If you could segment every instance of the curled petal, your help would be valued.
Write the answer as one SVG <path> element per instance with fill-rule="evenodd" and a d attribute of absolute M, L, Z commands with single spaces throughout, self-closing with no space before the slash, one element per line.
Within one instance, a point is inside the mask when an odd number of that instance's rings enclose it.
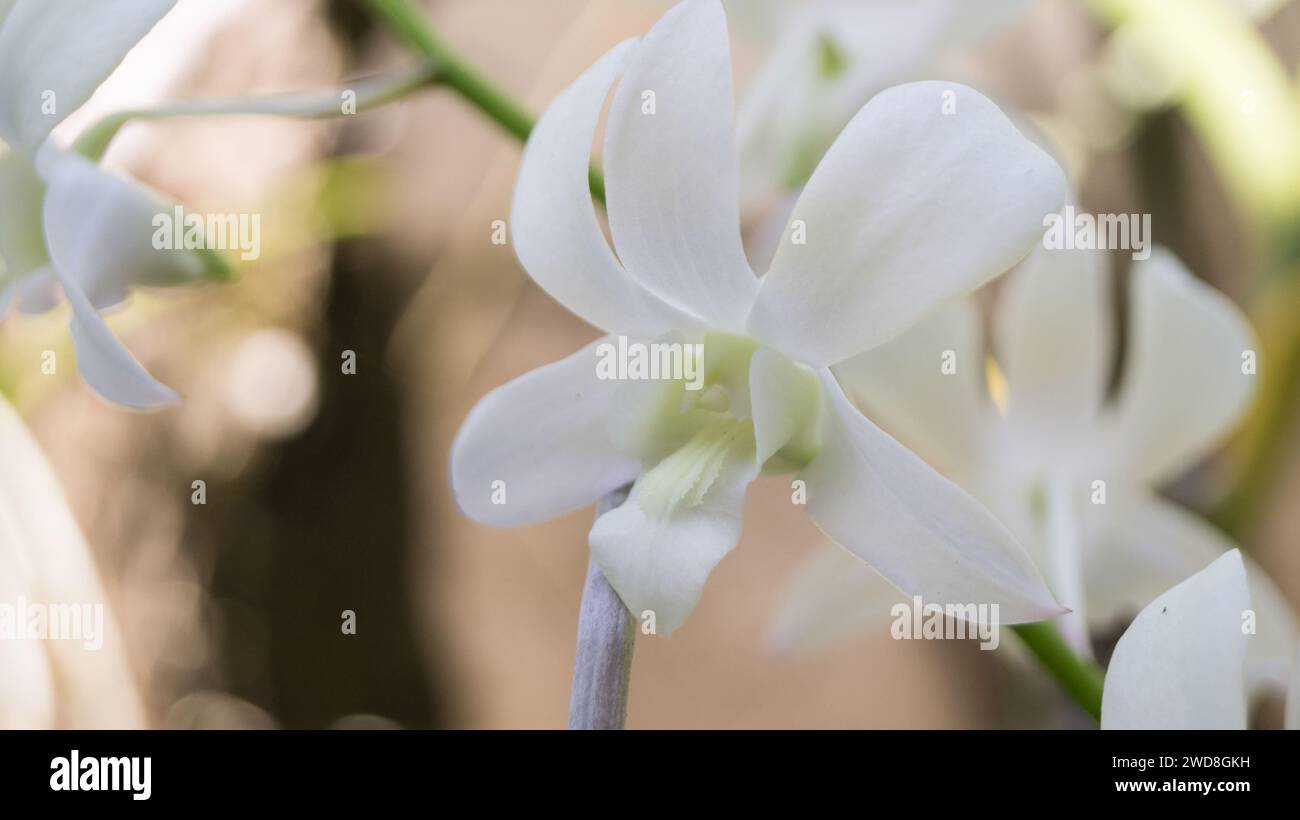
<path fill-rule="evenodd" d="M 737 162 L 733 144 L 730 56 L 725 17 L 719 0 L 688 0 L 671 9 L 654 27 L 631 56 L 611 106 L 604 147 L 609 224 L 617 251 L 628 272 L 651 292 L 718 329 L 740 331 L 759 285 L 745 258 L 740 235 Z"/>
<path fill-rule="evenodd" d="M 117 404 L 141 410 L 156 409 L 179 401 L 179 394 L 152 377 L 138 361 L 122 346 L 78 284 L 66 278 L 60 278 L 62 287 L 72 309 L 70 328 L 76 351 L 78 369 L 85 382 L 104 398 Z"/>
<path fill-rule="evenodd" d="M 516 252 L 525 270 L 545 291 L 578 316 L 607 331 L 652 337 L 674 327 L 686 327 L 679 314 L 644 289 L 628 275 L 610 249 L 596 217 L 588 184 L 588 171 L 592 139 L 606 94 L 636 43 L 630 39 L 613 48 L 550 104 L 539 120 L 526 145 L 515 191 L 511 221 Z"/>

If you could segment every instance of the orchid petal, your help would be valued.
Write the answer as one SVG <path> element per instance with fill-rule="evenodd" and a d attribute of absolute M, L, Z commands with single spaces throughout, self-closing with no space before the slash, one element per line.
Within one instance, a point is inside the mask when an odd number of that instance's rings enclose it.
<path fill-rule="evenodd" d="M 1259 349 L 1245 315 L 1224 295 L 1193 277 L 1170 252 L 1158 247 L 1147 261 L 1135 263 L 1130 289 L 1132 339 L 1114 417 L 1115 457 L 1150 483 L 1159 483 L 1178 475 L 1215 447 L 1240 420 L 1256 386 L 1256 375 L 1245 366 L 1245 355 Z"/>
<path fill-rule="evenodd" d="M 5 455 L 0 467 L 0 597 L 9 602 L 21 596 L 34 603 L 74 603 L 107 606 L 93 559 L 50 466 L 13 409 L 0 398 L 0 449 Z M 0 640 L 0 656 L 4 671 L 0 685 L 0 726 L 31 726 L 75 728 L 136 728 L 143 723 L 142 709 L 118 630 L 109 612 L 102 622 L 102 645 L 94 649 L 77 640 Z M 57 703 L 50 695 L 58 691 Z"/>
<path fill-rule="evenodd" d="M 1137 491 L 1112 499 L 1104 528 L 1098 526 L 1089 538 L 1094 548 L 1087 565 L 1086 583 L 1090 621 L 1103 629 L 1127 618 L 1163 592 L 1236 547 L 1233 543 L 1201 518 L 1163 499 Z M 1255 631 L 1249 643 L 1247 673 L 1251 686 L 1285 687 L 1297 636 L 1296 618 L 1285 597 L 1262 568 L 1243 555 L 1253 608 L 1256 614 Z"/>
<path fill-rule="evenodd" d="M 738 423 L 705 431 L 639 479 L 624 504 L 597 519 L 588 538 L 593 557 L 628 609 L 639 619 L 652 612 L 657 634 L 668 635 L 682 625 L 696 604 L 711 571 L 739 540 L 746 487 L 757 475 L 751 426 Z"/>
<path fill-rule="evenodd" d="M 177 0 L 18 0 L 0 26 L 0 138 L 33 154 L 58 123 L 86 102 L 128 53 L 173 6 Z"/>
<path fill-rule="evenodd" d="M 62 279 L 74 281 L 98 309 L 125 301 L 131 284 L 160 286 L 197 281 L 205 273 L 204 260 L 197 251 L 183 248 L 158 249 L 154 243 L 157 219 L 171 216 L 166 206 L 140 185 L 111 173 L 80 156 L 47 148 L 42 152 L 40 165 L 48 185 L 43 211 L 45 234 L 52 261 Z"/>
<path fill-rule="evenodd" d="M 910 0 L 898 3 L 864 3 L 859 0 L 824 0 L 801 7 L 797 14 L 786 13 L 782 34 L 739 106 L 737 129 L 743 179 L 743 201 L 749 204 L 771 193 L 777 184 L 795 188 L 805 180 L 819 154 L 870 97 L 890 85 L 917 79 L 946 49 L 979 39 L 1010 23 L 1029 0 L 971 3 L 967 0 Z M 838 56 L 838 64 L 827 66 L 827 50 Z"/>
<path fill-rule="evenodd" d="M 756 436 L 756 458 L 760 466 L 789 444 L 794 443 L 796 448 L 811 456 L 820 443 L 800 434 L 815 430 L 821 402 L 821 387 L 816 375 L 810 370 L 787 359 L 769 348 L 761 347 L 754 354 L 750 363 L 749 390 Z"/>
<path fill-rule="evenodd" d="M 871 565 L 906 594 L 920 594 L 933 602 L 999 604 L 1002 623 L 1036 621 L 1063 613 L 1030 558 L 1014 538 L 980 503 L 879 429 L 851 405 L 828 371 L 821 371 L 826 411 L 821 452 L 803 474 L 806 483 L 809 515 L 826 534 Z"/>
<path fill-rule="evenodd" d="M 539 120 L 526 145 L 516 186 L 511 221 L 516 252 L 527 273 L 550 295 L 575 314 L 607 331 L 652 338 L 673 327 L 687 327 L 681 316 L 643 288 L 628 275 L 610 249 L 596 217 L 587 181 L 592 140 L 606 93 L 637 42 L 628 40 L 613 48 L 550 104 Z"/>
<path fill-rule="evenodd" d="M 1244 564 L 1235 549 L 1154 600 L 1141 611 L 1114 648 L 1105 682 L 1101 721 L 1102 729 L 1243 729 L 1247 727 L 1246 698 L 1243 670 L 1247 651 L 1247 638 L 1242 628 L 1242 614 L 1251 607 Z"/>
<path fill-rule="evenodd" d="M 821 365 L 836 363 L 892 339 L 948 298 L 968 293 L 1020 261 L 1041 237 L 1045 215 L 1057 212 L 1064 201 L 1065 181 L 1058 165 L 1019 132 L 995 105 L 977 92 L 955 83 L 923 82 L 892 88 L 876 96 L 851 121 L 818 166 L 794 209 L 790 227 L 762 284 L 748 327 L 757 338 L 806 363 Z"/>
<path fill-rule="evenodd" d="M 470 411 L 451 448 L 451 477 L 455 497 L 464 513 L 478 522 L 495 526 L 515 526 L 539 522 L 590 504 L 603 494 L 631 481 L 639 472 L 639 463 L 616 449 L 606 436 L 607 418 L 619 381 L 598 379 L 596 350 L 598 341 L 562 360 L 543 366 L 491 391 Z"/>
<path fill-rule="evenodd" d="M 78 369 L 84 381 L 106 400 L 128 407 L 144 410 L 159 408 L 179 401 L 179 394 L 152 377 L 138 361 L 121 345 L 89 299 L 76 282 L 60 276 L 64 293 L 72 309 L 70 329 L 76 351 Z"/>
<path fill-rule="evenodd" d="M 688 0 L 671 9 L 652 29 L 632 55 L 614 97 L 607 125 L 604 154 L 609 222 L 616 249 L 627 271 L 651 292 L 718 329 L 740 331 L 758 287 L 742 248 L 739 219 L 737 162 L 733 146 L 730 60 L 725 18 L 719 0 Z"/>

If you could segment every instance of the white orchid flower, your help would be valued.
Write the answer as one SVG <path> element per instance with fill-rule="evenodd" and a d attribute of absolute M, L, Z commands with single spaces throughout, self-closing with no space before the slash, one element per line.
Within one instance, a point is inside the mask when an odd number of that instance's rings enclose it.
<path fill-rule="evenodd" d="M 995 106 L 973 90 L 953 84 L 922 83 L 884 91 L 854 117 L 811 179 L 793 214 L 807 242 L 786 241 L 762 281 L 750 270 L 741 247 L 732 127 L 729 52 L 724 14 L 717 0 L 693 0 L 671 9 L 641 42 L 625 41 L 603 57 L 548 106 L 525 149 L 511 217 L 518 258 L 537 284 L 580 317 L 609 332 L 640 339 L 704 344 L 704 389 L 687 392 L 683 380 L 621 381 L 598 379 L 596 344 L 493 390 L 473 409 L 454 442 L 450 467 L 460 508 L 480 523 L 505 526 L 531 524 L 587 505 L 608 491 L 635 481 L 628 501 L 597 519 L 588 538 L 594 559 L 632 613 L 654 612 L 657 631 L 668 634 L 688 617 L 710 572 L 739 539 L 745 488 L 761 472 L 797 472 L 806 485 L 808 512 L 823 530 L 903 587 L 954 600 L 996 600 L 1010 621 L 1037 620 L 1060 612 L 1022 548 L 982 507 L 854 410 L 830 373 L 829 365 L 887 341 L 944 298 L 970 290 L 1018 262 L 1040 235 L 1043 215 L 1061 207 L 1065 183 L 1054 161 L 1022 137 Z M 608 217 L 617 258 L 602 235 L 587 184 L 590 147 L 606 95 L 618 76 L 604 141 Z M 956 116 L 942 113 L 945 93 L 956 96 Z"/>
<path fill-rule="evenodd" d="M 143 710 L 118 631 L 111 614 L 89 550 L 65 500 L 56 477 L 15 411 L 0 397 L 0 519 L 0 607 L 6 607 L 0 623 L 0 728 L 137 728 L 143 725 Z M 59 622 L 73 625 L 71 607 L 78 607 L 80 634 L 42 637 L 31 634 L 32 622 L 24 617 L 23 610 L 33 605 L 42 607 L 63 606 Z M 86 608 L 98 607 L 103 619 L 86 619 Z M 51 613 L 44 628 L 52 629 L 55 619 Z"/>
<path fill-rule="evenodd" d="M 1105 680 L 1101 720 L 1102 729 L 1248 729 L 1249 688 L 1247 665 L 1252 637 L 1252 588 L 1240 552 L 1234 549 L 1155 599 L 1140 612 L 1115 646 Z M 1285 729 L 1300 729 L 1300 663 L 1293 663 L 1285 713 Z"/>
<path fill-rule="evenodd" d="M 1088 627 L 1111 628 L 1163 591 L 1234 546 L 1217 530 L 1156 494 L 1156 488 L 1186 470 L 1213 449 L 1242 417 L 1256 384 L 1250 362 L 1257 347 L 1247 319 L 1230 300 L 1189 273 L 1171 253 L 1161 248 L 1133 266 L 1129 286 L 1130 331 L 1118 394 L 1108 402 L 1114 347 L 1109 280 L 1104 251 L 1038 249 L 1004 279 L 994 320 L 993 351 L 1005 377 L 1004 410 L 990 400 L 980 319 L 974 299 L 953 301 L 901 337 L 837 367 L 840 381 L 865 411 L 988 506 L 1030 550 L 1060 602 L 1073 611 L 1062 621 L 1066 636 L 1080 652 L 1089 652 Z M 882 620 L 891 602 L 883 585 L 825 547 L 794 573 L 775 623 L 775 635 L 782 644 L 817 644 Z M 1280 594 L 1262 572 L 1251 573 L 1260 606 L 1260 675 L 1275 676 L 1294 639 L 1294 621 Z"/>
<path fill-rule="evenodd" d="M 866 101 L 883 89 L 902 82 L 925 79 L 940 55 L 990 36 L 1011 23 L 1030 4 L 1028 0 L 822 0 L 797 3 L 781 0 L 780 4 L 761 2 L 767 17 L 780 18 L 782 34 L 742 100 L 737 121 L 742 177 L 742 202 L 757 203 L 781 190 L 798 190 L 835 136 Z"/>
<path fill-rule="evenodd" d="M 130 284 L 165 285 L 193 281 L 203 276 L 211 262 L 209 255 L 187 250 L 156 250 L 152 244 L 154 216 L 170 209 L 140 185 L 110 173 L 84 157 L 60 148 L 49 138 L 53 129 L 91 96 L 133 46 L 170 10 L 176 0 L 0 0 L 0 137 L 9 149 L 0 155 L 0 318 L 13 303 L 26 312 L 42 312 L 56 305 L 56 282 L 72 308 L 71 330 L 81 375 L 92 388 L 113 402 L 141 409 L 174 402 L 176 393 L 154 380 L 114 337 L 98 312 L 126 301 Z"/>

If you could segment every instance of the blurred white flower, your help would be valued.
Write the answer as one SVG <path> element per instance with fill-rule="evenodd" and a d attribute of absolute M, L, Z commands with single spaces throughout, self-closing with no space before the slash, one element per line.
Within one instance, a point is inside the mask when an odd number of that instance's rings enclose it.
<path fill-rule="evenodd" d="M 0 603 L 13 617 L 0 634 L 0 728 L 139 728 L 143 723 L 142 708 L 117 628 L 106 601 L 91 554 L 66 503 L 56 477 L 15 411 L 0 397 L 0 531 Z M 100 648 L 87 647 L 86 641 L 66 637 L 35 637 L 26 632 L 32 624 L 22 617 L 24 606 L 49 606 L 101 607 Z M 46 630 L 54 630 L 53 616 L 46 622 Z"/>
<path fill-rule="evenodd" d="M 788 0 L 755 2 L 738 3 L 747 13 L 780 20 L 781 36 L 741 102 L 736 123 L 742 174 L 742 200 L 747 207 L 783 190 L 798 190 L 839 131 L 872 96 L 891 85 L 925 78 L 941 54 L 991 35 L 1011 23 L 1028 5 L 1030 0 L 816 0 L 800 3 Z"/>
<path fill-rule="evenodd" d="M 831 375 L 829 365 L 888 341 L 943 299 L 969 291 L 1016 263 L 1041 235 L 1042 218 L 1064 203 L 1061 170 L 984 97 L 958 84 L 920 83 L 882 92 L 849 123 L 810 180 L 793 214 L 792 228 L 761 283 L 747 264 L 740 239 L 728 42 L 723 11 L 717 0 L 692 0 L 669 11 L 641 42 L 627 41 L 608 53 L 553 102 L 535 128 L 522 160 L 512 219 L 517 255 L 532 278 L 567 308 L 602 329 L 640 339 L 704 343 L 705 389 L 687 392 L 684 382 L 600 380 L 594 345 L 494 390 L 471 412 L 452 447 L 452 480 L 460 508 L 479 522 L 507 526 L 530 524 L 586 505 L 610 490 L 635 480 L 629 500 L 596 520 L 588 540 L 600 568 L 633 614 L 654 611 L 657 631 L 672 632 L 691 611 L 712 569 L 739 539 L 745 488 L 760 472 L 797 473 L 806 486 L 808 512 L 825 531 L 902 587 L 931 597 L 999 602 L 1005 622 L 1036 620 L 1060 612 L 1026 554 L 986 510 L 854 410 Z M 587 185 L 590 148 L 605 97 L 619 74 L 603 144 L 608 216 L 617 258 L 602 235 Z M 946 94 L 957 99 L 956 115 L 943 113 Z"/>
<path fill-rule="evenodd" d="M 1154 600 L 1139 613 L 1115 647 L 1105 681 L 1101 721 L 1102 729 L 1248 729 L 1248 686 L 1246 667 L 1250 643 L 1259 639 L 1250 633 L 1251 588 L 1240 552 L 1234 549 Z M 1286 729 L 1300 729 L 1300 663 L 1293 663 L 1285 716 Z"/>
<path fill-rule="evenodd" d="M 1062 621 L 1066 637 L 1082 652 L 1089 652 L 1088 629 L 1110 627 L 1233 546 L 1211 526 L 1156 495 L 1155 488 L 1186 470 L 1213 449 L 1243 415 L 1254 388 L 1254 338 L 1246 318 L 1228 298 L 1195 278 L 1163 247 L 1132 267 L 1129 294 L 1129 335 L 1118 394 L 1107 402 L 1114 362 L 1110 280 L 1103 251 L 1038 249 L 1005 278 L 994 318 L 995 379 L 986 379 L 986 354 L 978 309 L 973 299 L 952 302 L 897 339 L 835 368 L 846 392 L 885 427 L 986 504 L 1028 548 L 1061 603 L 1073 611 Z M 795 573 L 777 619 L 776 636 L 781 643 L 816 643 L 881 620 L 889 591 L 826 547 Z M 1276 678 L 1294 639 L 1294 622 L 1284 600 L 1262 572 L 1251 572 L 1260 608 L 1259 674 Z"/>
<path fill-rule="evenodd" d="M 0 0 L 0 137 L 9 147 L 0 159 L 0 318 L 14 305 L 26 312 L 43 312 L 57 304 L 56 282 L 72 308 L 71 330 L 82 378 L 106 399 L 131 407 L 150 408 L 176 401 L 176 393 L 154 380 L 114 337 L 98 312 L 126 301 L 130 285 L 166 285 L 193 281 L 203 276 L 209 256 L 188 250 L 162 251 L 153 248 L 154 216 L 169 209 L 141 185 L 109 173 L 81 155 L 61 149 L 48 137 L 53 129 L 90 97 L 128 52 L 174 4 L 175 0 Z"/>

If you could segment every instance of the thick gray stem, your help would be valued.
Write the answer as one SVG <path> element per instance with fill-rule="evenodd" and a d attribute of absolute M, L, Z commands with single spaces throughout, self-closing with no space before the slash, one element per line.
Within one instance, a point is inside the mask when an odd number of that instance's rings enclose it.
<path fill-rule="evenodd" d="M 592 559 L 589 564 L 581 602 L 568 724 L 570 729 L 623 729 L 626 720 L 628 692 L 636 629 L 635 620 Z M 629 487 L 623 487 L 604 496 L 598 506 L 597 516 L 621 505 L 627 498 Z"/>

